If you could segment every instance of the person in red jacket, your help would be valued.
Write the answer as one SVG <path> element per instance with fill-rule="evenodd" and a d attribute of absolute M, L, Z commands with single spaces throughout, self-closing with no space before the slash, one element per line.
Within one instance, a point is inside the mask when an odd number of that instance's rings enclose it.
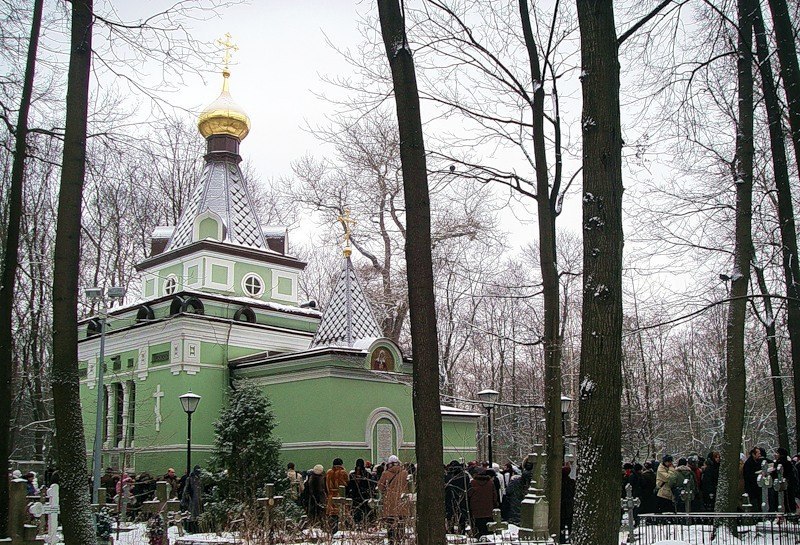
<path fill-rule="evenodd" d="M 470 489 L 468 494 L 470 510 L 473 522 L 473 532 L 476 538 L 480 538 L 485 535 L 489 535 L 487 524 L 492 521 L 493 510 L 499 507 L 499 499 L 497 490 L 494 484 L 495 471 L 491 470 L 485 470 L 476 474 L 470 485 Z"/>

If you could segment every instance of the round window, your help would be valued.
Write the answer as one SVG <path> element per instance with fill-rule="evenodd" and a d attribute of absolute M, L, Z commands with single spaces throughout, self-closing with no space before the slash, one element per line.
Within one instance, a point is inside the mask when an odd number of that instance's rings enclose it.
<path fill-rule="evenodd" d="M 177 277 L 174 275 L 169 275 L 165 281 L 164 286 L 164 291 L 165 295 L 171 295 L 175 293 L 177 289 Z"/>
<path fill-rule="evenodd" d="M 243 278 L 242 285 L 245 294 L 251 297 L 260 297 L 264 291 L 264 283 L 261 277 L 254 273 L 249 273 Z"/>

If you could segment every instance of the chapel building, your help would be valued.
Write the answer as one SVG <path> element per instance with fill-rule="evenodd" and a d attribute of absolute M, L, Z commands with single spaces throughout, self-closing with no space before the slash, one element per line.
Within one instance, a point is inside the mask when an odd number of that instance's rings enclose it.
<path fill-rule="evenodd" d="M 404 462 L 415 460 L 412 400 L 412 363 L 396 343 L 382 335 L 351 262 L 349 244 L 344 249 L 339 280 L 323 312 L 298 300 L 298 280 L 306 264 L 290 254 L 287 229 L 261 226 L 241 170 L 239 148 L 250 129 L 250 119 L 229 93 L 230 72 L 225 67 L 221 95 L 200 114 L 197 127 L 208 143 L 204 170 L 177 225 L 158 227 L 152 235 L 150 256 L 136 266 L 142 278 L 141 301 L 109 312 L 105 336 L 103 466 L 161 475 L 171 466 L 181 473 L 186 461 L 187 418 L 178 397 L 190 391 L 202 397 L 192 420 L 192 463 L 205 464 L 213 448 L 213 423 L 226 403 L 231 381 L 244 377 L 259 385 L 270 400 L 278 423 L 274 434 L 282 442 L 283 463 L 294 461 L 301 470 L 321 462 L 327 469 L 334 457 L 341 457 L 349 468 L 360 457 L 378 464 L 396 452 Z M 79 366 L 87 455 L 91 460 L 96 414 L 101 322 L 95 317 L 80 322 Z M 443 405 L 444 461 L 476 458 L 476 413 Z"/>

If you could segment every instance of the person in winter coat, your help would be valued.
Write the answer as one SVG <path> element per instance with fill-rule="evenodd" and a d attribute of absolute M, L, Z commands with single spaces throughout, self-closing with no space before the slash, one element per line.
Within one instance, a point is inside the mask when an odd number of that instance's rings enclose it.
<path fill-rule="evenodd" d="M 305 501 L 304 503 L 309 522 L 310 524 L 315 525 L 322 521 L 325 509 L 327 493 L 325 480 L 324 467 L 320 464 L 316 464 L 309 473 L 304 490 Z"/>
<path fill-rule="evenodd" d="M 372 496 L 372 490 L 374 486 L 371 475 L 367 470 L 363 459 L 359 458 L 356 462 L 354 470 L 350 473 L 349 480 L 347 487 L 347 496 L 353 500 L 352 509 L 354 522 L 359 526 L 369 519 L 370 508 L 369 501 Z"/>
<path fill-rule="evenodd" d="M 656 513 L 656 476 L 651 464 L 651 462 L 646 462 L 639 477 L 641 496 L 640 495 L 641 504 L 639 510 L 640 514 L 651 513 Z"/>
<path fill-rule="evenodd" d="M 572 527 L 574 508 L 574 499 L 576 482 L 570 475 L 572 469 L 568 461 L 562 468 L 562 479 L 560 508 L 560 520 L 561 536 L 560 543 L 569 543 L 569 537 L 572 531 Z"/>
<path fill-rule="evenodd" d="M 675 469 L 673 465 L 673 457 L 670 455 L 665 455 L 656 473 L 656 486 L 657 492 L 656 497 L 657 513 L 674 512 L 674 507 L 673 494 L 669 483 L 671 476 L 675 473 Z"/>
<path fill-rule="evenodd" d="M 721 456 L 720 452 L 716 451 L 711 451 L 706 460 L 706 464 L 703 470 L 701 480 L 701 492 L 703 500 L 704 511 L 713 512 L 715 508 L 716 494 L 718 481 Z"/>
<path fill-rule="evenodd" d="M 387 467 L 383 472 L 378 483 L 378 488 L 382 498 L 382 515 L 387 525 L 387 534 L 389 545 L 395 545 L 401 541 L 405 532 L 405 522 L 410 514 L 408 502 L 402 495 L 407 492 L 408 473 L 402 466 L 398 457 L 393 455 L 389 457 Z"/>
<path fill-rule="evenodd" d="M 287 469 L 286 474 L 289 487 L 287 494 L 288 499 L 297 502 L 303 493 L 304 489 L 303 477 L 295 468 L 295 464 L 291 462 L 287 464 Z"/>
<path fill-rule="evenodd" d="M 335 534 L 338 530 L 339 518 L 339 508 L 333 501 L 334 498 L 339 497 L 339 486 L 347 486 L 349 479 L 348 474 L 343 466 L 343 462 L 341 458 L 335 458 L 332 464 L 332 468 L 327 471 L 325 480 L 327 493 L 327 501 L 326 512 L 329 518 L 331 534 Z"/>
<path fill-rule="evenodd" d="M 491 467 L 495 474 L 495 484 L 498 491 L 499 498 L 501 503 L 505 494 L 505 483 L 503 479 L 503 475 L 500 467 L 498 463 L 493 463 Z"/>
<path fill-rule="evenodd" d="M 758 476 L 761 470 L 762 455 L 760 447 L 754 447 L 750 452 L 748 457 L 743 466 L 742 471 L 744 482 L 744 486 L 745 492 L 748 496 L 752 512 L 760 512 L 762 500 L 761 495 L 761 490 L 758 484 Z"/>
<path fill-rule="evenodd" d="M 534 464 L 526 457 L 522 465 L 522 472 L 521 476 L 512 479 L 507 488 L 501 509 L 502 519 L 519 526 L 520 523 L 520 511 L 522 502 L 530 485 Z"/>
<path fill-rule="evenodd" d="M 190 512 L 190 517 L 185 526 L 187 533 L 197 533 L 199 530 L 198 518 L 203 511 L 202 494 L 201 469 L 199 465 L 195 465 L 192 472 L 187 478 L 183 488 L 181 502 L 181 510 Z"/>
<path fill-rule="evenodd" d="M 499 498 L 494 482 L 495 473 L 491 470 L 478 472 L 470 484 L 470 488 L 468 494 L 470 510 L 473 522 L 473 529 L 474 537 L 479 539 L 485 535 L 489 535 L 487 524 L 492 521 L 493 509 L 499 507 Z"/>
<path fill-rule="evenodd" d="M 670 486 L 676 511 L 681 513 L 687 509 L 682 491 L 691 496 L 690 505 L 693 511 L 699 511 L 702 507 L 702 499 L 697 486 L 694 473 L 685 458 L 681 458 L 679 461 L 674 473 L 670 476 L 668 485 Z"/>
<path fill-rule="evenodd" d="M 788 457 L 788 451 L 783 448 L 778 448 L 776 452 L 776 458 L 774 463 L 775 467 L 780 466 L 783 468 L 782 474 L 787 486 L 784 492 L 784 500 L 783 504 L 786 513 L 792 514 L 796 512 L 797 506 L 795 499 L 797 495 L 798 487 L 798 479 L 793 465 L 791 461 Z"/>
<path fill-rule="evenodd" d="M 459 535 L 464 535 L 469 514 L 468 497 L 468 492 L 471 479 L 460 462 L 453 460 L 448 464 L 444 478 L 445 492 L 445 502 L 447 526 L 448 532 L 452 531 L 453 527 L 457 526 Z"/>

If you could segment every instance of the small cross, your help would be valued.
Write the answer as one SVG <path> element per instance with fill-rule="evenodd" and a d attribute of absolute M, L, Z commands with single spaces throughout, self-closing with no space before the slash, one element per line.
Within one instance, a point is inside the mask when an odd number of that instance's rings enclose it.
<path fill-rule="evenodd" d="M 266 528 L 271 529 L 272 524 L 273 512 L 276 507 L 281 504 L 283 500 L 283 496 L 275 496 L 274 491 L 274 483 L 267 483 L 265 486 L 265 497 L 258 498 L 257 501 L 259 505 L 264 511 L 265 523 Z"/>
<path fill-rule="evenodd" d="M 155 400 L 155 406 L 154 410 L 155 416 L 155 428 L 158 433 L 160 430 L 160 426 L 162 421 L 161 408 L 161 400 L 166 394 L 161 390 L 161 386 L 162 385 L 158 384 L 155 393 L 151 395 Z"/>
<path fill-rule="evenodd" d="M 759 485 L 762 489 L 762 497 L 761 512 L 767 512 L 769 504 L 768 499 L 768 491 L 772 486 L 772 479 L 769 472 L 766 460 L 762 460 L 761 470 L 757 480 Z"/>
<path fill-rule="evenodd" d="M 231 51 L 237 51 L 239 50 L 238 46 L 231 41 L 232 37 L 229 32 L 225 34 L 225 40 L 219 39 L 215 42 L 219 45 L 224 49 L 223 62 L 225 71 L 228 71 L 231 57 Z"/>
<path fill-rule="evenodd" d="M 340 485 L 338 488 L 338 496 L 331 499 L 332 503 L 338 507 L 338 514 L 340 523 L 344 523 L 347 512 L 348 507 L 352 506 L 352 499 L 346 497 L 346 491 L 344 485 Z"/>
<path fill-rule="evenodd" d="M 625 486 L 626 497 L 622 501 L 622 508 L 627 511 L 628 536 L 627 541 L 629 543 L 635 543 L 636 538 L 635 533 L 635 509 L 641 505 L 641 499 L 633 496 L 631 483 L 627 483 Z"/>
<path fill-rule="evenodd" d="M 409 504 L 410 516 L 412 519 L 416 517 L 416 500 L 417 500 L 415 483 L 413 474 L 408 476 L 407 485 L 407 492 L 401 495 L 401 499 Z"/>
<path fill-rule="evenodd" d="M 773 488 L 777 493 L 778 506 L 777 507 L 778 512 L 784 512 L 784 496 L 783 492 L 787 490 L 788 486 L 786 480 L 783 476 L 783 466 L 780 464 L 776 464 L 776 475 L 773 482 Z"/>
<path fill-rule="evenodd" d="M 685 510 L 687 514 L 691 514 L 691 503 L 695 496 L 694 490 L 688 488 L 684 488 L 680 493 L 681 499 L 684 503 Z M 684 481 L 684 484 L 687 484 L 688 479 Z"/>

